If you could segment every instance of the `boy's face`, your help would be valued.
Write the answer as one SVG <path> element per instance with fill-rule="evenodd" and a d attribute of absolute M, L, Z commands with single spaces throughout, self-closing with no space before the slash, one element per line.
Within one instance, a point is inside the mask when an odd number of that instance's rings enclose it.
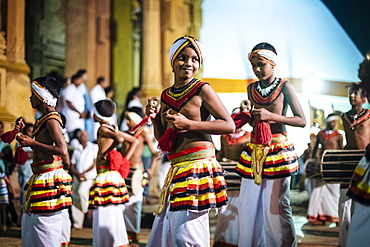
<path fill-rule="evenodd" d="M 352 106 L 358 106 L 362 105 L 366 102 L 366 98 L 362 97 L 362 90 L 360 89 L 349 89 L 349 101 Z"/>
<path fill-rule="evenodd" d="M 37 109 L 42 103 L 34 93 L 32 92 L 30 99 L 31 105 L 33 109 Z"/>
<path fill-rule="evenodd" d="M 337 124 L 337 121 L 335 120 L 328 122 L 326 126 L 326 129 L 329 130 L 334 130 Z"/>
<path fill-rule="evenodd" d="M 251 63 L 253 71 L 258 79 L 261 81 L 268 80 L 272 75 L 273 77 L 274 70 L 274 66 L 261 59 L 257 56 L 254 56 L 251 61 Z"/>
<path fill-rule="evenodd" d="M 192 48 L 188 47 L 186 47 L 177 57 L 174 62 L 173 67 L 174 72 L 176 76 L 184 80 L 193 78 L 194 76 L 198 71 L 200 67 L 200 60 L 196 52 Z"/>

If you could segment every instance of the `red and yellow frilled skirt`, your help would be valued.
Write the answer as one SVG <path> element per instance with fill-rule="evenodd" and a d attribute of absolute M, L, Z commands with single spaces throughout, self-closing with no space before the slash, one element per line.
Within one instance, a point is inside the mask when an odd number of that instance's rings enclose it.
<path fill-rule="evenodd" d="M 123 204 L 129 201 L 129 197 L 128 190 L 127 190 L 125 181 L 122 177 L 118 171 L 105 171 L 101 173 L 98 170 L 98 174 L 91 188 L 89 194 L 89 209 L 94 209 L 99 206 L 105 206 L 115 204 Z"/>
<path fill-rule="evenodd" d="M 213 144 L 208 144 L 188 149 L 168 156 L 171 163 L 171 167 L 167 174 L 163 188 L 160 196 L 159 207 L 156 213 L 159 213 L 163 210 L 169 191 L 170 211 L 187 210 L 203 210 L 211 208 L 217 208 L 227 204 L 227 195 L 226 190 L 227 188 L 222 167 L 217 161 L 215 157 L 215 152 Z"/>
<path fill-rule="evenodd" d="M 236 170 L 240 177 L 254 179 L 256 172 L 257 158 L 261 164 L 261 168 L 259 172 L 261 178 L 270 179 L 281 178 L 296 174 L 299 168 L 297 160 L 298 158 L 293 145 L 290 141 L 288 141 L 285 134 L 274 134 L 271 143 L 265 146 L 259 145 L 253 143 L 253 135 L 252 138 L 252 142 L 246 144 L 242 151 L 238 164 L 236 166 Z"/>
<path fill-rule="evenodd" d="M 62 162 L 60 156 L 50 160 L 36 162 L 31 164 L 33 174 L 25 186 L 24 202 L 23 207 L 23 212 L 36 213 L 50 213 L 59 211 L 67 208 L 72 205 L 71 191 L 72 183 L 72 178 L 63 168 Z"/>

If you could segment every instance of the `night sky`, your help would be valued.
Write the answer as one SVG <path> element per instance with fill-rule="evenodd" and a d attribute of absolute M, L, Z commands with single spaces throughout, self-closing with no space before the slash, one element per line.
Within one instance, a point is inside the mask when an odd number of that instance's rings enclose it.
<path fill-rule="evenodd" d="M 360 51 L 364 54 L 368 51 L 370 51 L 370 0 L 322 0 L 324 3 L 331 11 L 338 21 L 343 27 L 356 45 Z"/>

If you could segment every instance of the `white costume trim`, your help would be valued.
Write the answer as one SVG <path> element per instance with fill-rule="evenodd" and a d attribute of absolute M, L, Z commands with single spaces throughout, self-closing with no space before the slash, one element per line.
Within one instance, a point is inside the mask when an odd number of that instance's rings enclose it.
<path fill-rule="evenodd" d="M 248 54 L 248 58 L 250 62 L 251 61 L 253 57 L 257 54 L 259 56 L 269 60 L 270 61 L 275 65 L 276 65 L 277 61 L 277 54 L 270 50 L 264 49 L 259 49 L 261 50 L 252 51 L 252 52 Z"/>
<path fill-rule="evenodd" d="M 41 86 L 37 81 L 33 81 L 31 84 L 31 86 L 33 90 L 37 95 L 38 96 L 43 99 L 43 103 L 44 103 L 50 106 L 55 107 L 57 102 L 57 98 L 52 95 L 49 91 L 49 90 L 44 87 Z"/>

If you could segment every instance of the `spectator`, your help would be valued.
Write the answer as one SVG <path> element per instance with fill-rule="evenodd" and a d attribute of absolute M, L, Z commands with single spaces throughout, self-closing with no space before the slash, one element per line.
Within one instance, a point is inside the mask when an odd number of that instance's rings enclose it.
<path fill-rule="evenodd" d="M 85 215 L 88 211 L 88 207 L 89 191 L 92 184 L 97 174 L 95 167 L 96 167 L 96 158 L 98 150 L 97 144 L 94 144 L 89 141 L 88 131 L 81 131 L 77 133 L 77 137 L 81 145 L 74 150 L 71 161 L 71 171 L 73 175 L 72 194 L 73 203 L 72 208 L 73 227 L 77 229 L 82 229 Z"/>

